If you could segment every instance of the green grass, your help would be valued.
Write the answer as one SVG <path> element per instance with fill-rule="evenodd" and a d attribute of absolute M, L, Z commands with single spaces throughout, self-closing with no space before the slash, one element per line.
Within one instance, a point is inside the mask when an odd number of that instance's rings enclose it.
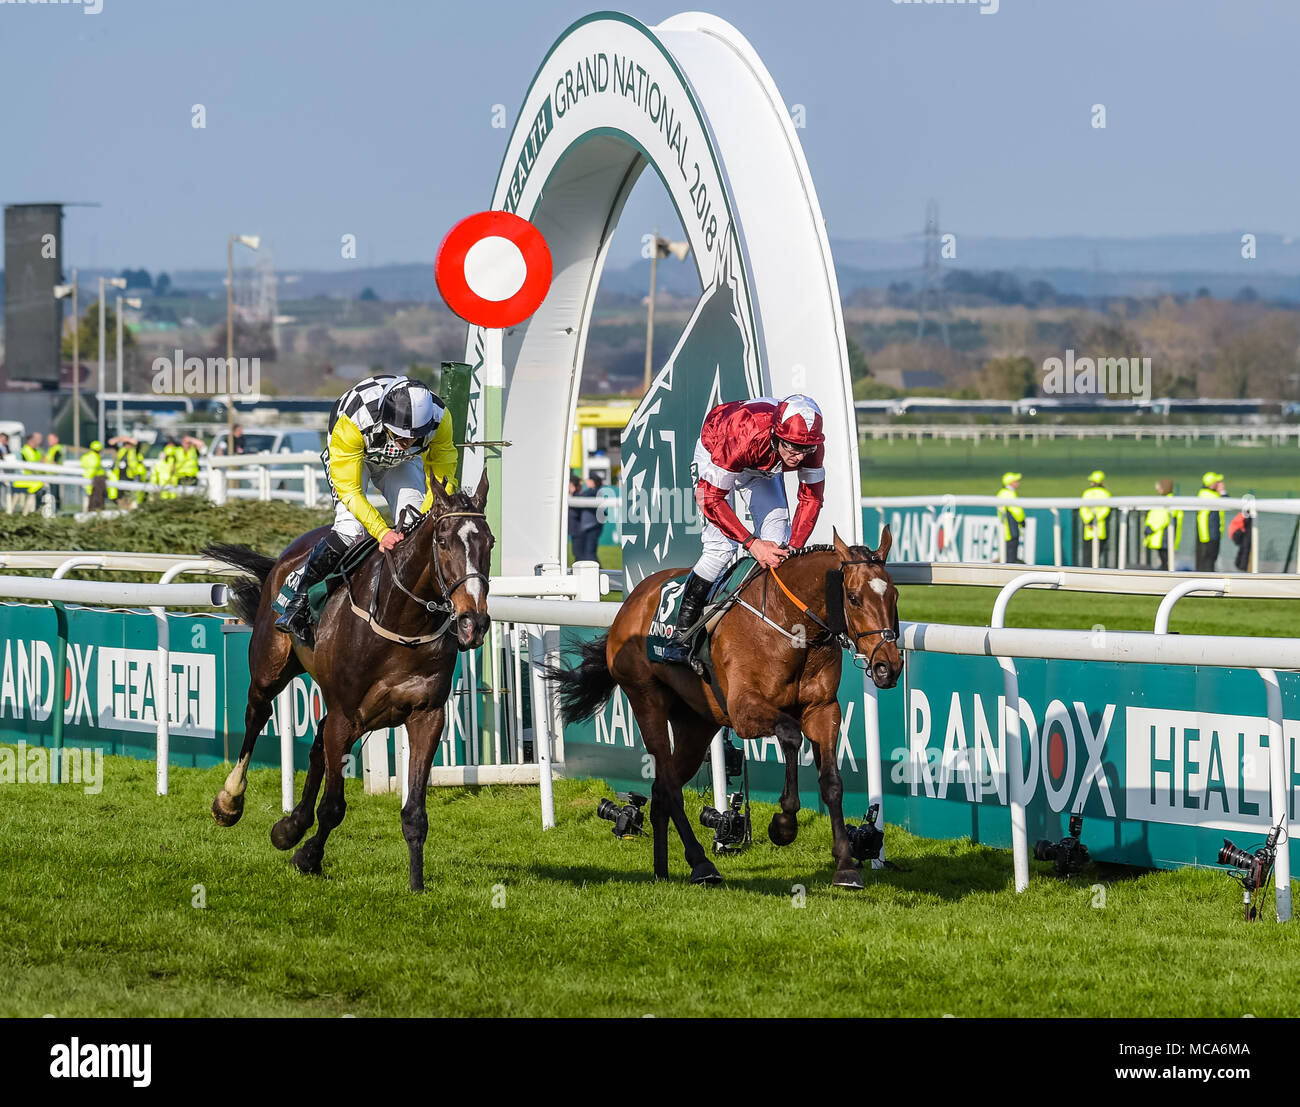
<path fill-rule="evenodd" d="M 1099 624 L 1112 631 L 1152 631 L 1161 596 L 1132 596 L 1059 592 L 1042 589 L 1026 589 L 1014 594 L 1007 611 L 1007 627 L 1071 629 L 1088 630 Z M 1300 614 L 1300 601 L 1276 601 L 1229 598 L 1186 597 L 1177 603 L 1170 624 L 1171 631 L 1184 634 L 1294 637 Z M 991 587 L 923 586 L 900 586 L 899 617 L 908 621 L 988 626 L 999 589 Z"/>
<path fill-rule="evenodd" d="M 996 494 L 1004 471 L 1013 470 L 1025 474 L 1019 491 L 1022 496 L 1078 496 L 1087 485 L 1087 474 L 1098 467 L 1107 472 L 1107 486 L 1113 495 L 1149 495 L 1157 478 L 1169 477 L 1179 495 L 1196 495 L 1204 472 L 1210 468 L 1225 473 L 1229 495 L 1300 496 L 1300 450 L 1265 447 L 1215 447 L 1209 443 L 1160 445 L 1132 439 L 1022 442 L 1013 437 L 1009 445 L 991 441 L 977 446 L 970 442 L 859 440 L 863 495 Z"/>
<path fill-rule="evenodd" d="M 1096 866 L 1063 883 L 1036 862 L 1029 892 L 1013 895 L 1009 854 L 959 841 L 927 841 L 890 829 L 889 854 L 910 872 L 871 872 L 860 894 L 830 888 L 828 819 L 804 811 L 797 843 L 781 851 L 764 840 L 770 806 L 757 805 L 758 843 L 747 854 L 719 862 L 727 883 L 715 889 L 692 888 L 675 834 L 670 837 L 672 880 L 652 881 L 649 840 L 615 841 L 594 810 L 605 788 L 598 782 L 561 782 L 557 788 L 558 828 L 541 832 L 535 787 L 436 790 L 429 795 L 428 893 L 409 894 L 396 796 L 363 796 L 359 781 L 348 781 L 349 814 L 327 847 L 324 877 L 304 878 L 268 843 L 268 829 L 278 815 L 278 774 L 255 771 L 242 824 L 226 831 L 214 825 L 207 807 L 225 771 L 173 769 L 171 796 L 155 797 L 150 762 L 108 757 L 102 794 L 85 796 L 76 786 L 4 785 L 0 829 L 0 1015 L 82 1016 L 716 1015 L 1027 1016 L 1277 1016 L 1293 1014 L 1300 953 L 1293 927 L 1241 922 L 1237 886 L 1208 871 L 1151 872 Z M 806 906 L 793 907 L 794 885 L 806 887 Z M 688 793 L 688 813 L 695 818 L 701 799 Z M 191 906 L 201 883 L 207 907 Z"/>

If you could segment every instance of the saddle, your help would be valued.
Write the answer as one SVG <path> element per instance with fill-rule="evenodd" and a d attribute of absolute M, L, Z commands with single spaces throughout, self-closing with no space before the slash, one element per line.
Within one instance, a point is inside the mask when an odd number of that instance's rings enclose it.
<path fill-rule="evenodd" d="M 331 596 L 364 562 L 379 545 L 378 540 L 368 535 L 349 548 L 335 568 L 321 581 L 311 586 L 308 591 L 309 610 L 313 624 L 317 624 L 325 606 Z M 271 605 L 277 616 L 283 613 L 296 590 L 306 563 L 289 574 Z"/>
<path fill-rule="evenodd" d="M 736 562 L 721 575 L 710 590 L 699 619 L 687 634 L 691 667 L 700 675 L 712 670 L 710 648 L 711 636 L 718 623 L 734 603 L 743 587 L 754 574 L 762 570 L 757 564 L 747 557 Z M 647 658 L 653 662 L 662 662 L 668 639 L 674 634 L 687 573 L 667 579 L 661 586 L 656 612 L 646 635 Z M 747 565 L 747 572 L 741 575 L 736 570 Z M 732 585 L 739 575 L 739 582 Z"/>

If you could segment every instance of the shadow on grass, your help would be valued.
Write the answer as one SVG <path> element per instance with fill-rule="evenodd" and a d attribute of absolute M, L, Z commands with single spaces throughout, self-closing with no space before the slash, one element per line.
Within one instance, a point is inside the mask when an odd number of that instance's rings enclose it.
<path fill-rule="evenodd" d="M 958 902 L 972 895 L 1011 891 L 1014 886 L 1010 852 L 983 850 L 978 853 L 952 857 L 920 856 L 893 859 L 907 871 L 863 868 L 865 891 L 885 886 L 901 893 L 947 902 Z M 833 874 L 831 861 L 811 867 L 775 852 L 773 847 L 757 845 L 741 859 L 713 858 L 723 876 L 723 887 L 760 895 L 788 898 L 795 883 L 810 888 L 830 886 Z M 659 883 L 648 868 L 619 866 L 612 858 L 610 866 L 583 864 L 565 867 L 533 861 L 504 866 L 502 871 L 553 883 L 573 885 L 643 885 Z M 1146 871 L 1125 866 L 1094 863 L 1061 882 L 1080 891 L 1100 882 L 1109 885 L 1139 879 Z M 683 860 L 674 857 L 667 885 L 686 885 L 690 882 Z M 1048 866 L 1036 864 L 1031 867 L 1031 881 L 1054 881 L 1058 879 Z M 757 854 L 757 849 L 771 852 L 770 860 Z"/>

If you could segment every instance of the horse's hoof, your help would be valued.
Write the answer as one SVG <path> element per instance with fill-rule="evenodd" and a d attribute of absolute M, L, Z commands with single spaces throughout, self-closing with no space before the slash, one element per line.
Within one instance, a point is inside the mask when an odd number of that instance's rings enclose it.
<path fill-rule="evenodd" d="M 708 860 L 704 860 L 692 868 L 691 883 L 698 885 L 709 885 L 722 883 L 722 876 L 714 864 Z"/>
<path fill-rule="evenodd" d="M 215 822 L 224 827 L 234 826 L 242 816 L 244 805 L 244 798 L 242 794 L 238 796 L 231 796 L 229 792 L 223 788 L 214 799 L 211 809 Z"/>
<path fill-rule="evenodd" d="M 781 847 L 789 845 L 795 841 L 797 833 L 797 821 L 794 815 L 783 812 L 779 812 L 772 817 L 769 824 L 768 833 L 770 841 L 775 845 Z"/>
<path fill-rule="evenodd" d="M 290 849 L 300 841 L 307 828 L 299 829 L 291 816 L 285 816 L 274 824 L 270 833 L 271 842 L 276 849 L 283 851 Z"/>
<path fill-rule="evenodd" d="M 306 846 L 296 851 L 292 858 L 292 862 L 299 871 L 306 875 L 319 875 L 321 871 L 321 861 L 319 857 L 314 857 L 308 853 Z"/>
<path fill-rule="evenodd" d="M 865 886 L 861 872 L 854 868 L 850 868 L 837 871 L 832 882 L 833 886 L 861 891 Z"/>

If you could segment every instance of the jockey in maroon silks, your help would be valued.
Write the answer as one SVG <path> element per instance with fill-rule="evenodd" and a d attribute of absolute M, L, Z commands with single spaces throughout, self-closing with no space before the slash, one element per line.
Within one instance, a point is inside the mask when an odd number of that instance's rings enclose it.
<path fill-rule="evenodd" d="M 825 482 L 823 417 L 817 405 L 809 396 L 793 395 L 782 401 L 767 397 L 718 405 L 706 415 L 693 457 L 696 502 L 706 522 L 702 537 L 703 552 L 686 581 L 675 630 L 664 659 L 686 663 L 688 650 L 680 641 L 697 620 L 711 587 L 742 545 L 763 568 L 775 568 L 788 556 L 790 547 L 802 547 L 814 528 L 823 503 Z M 794 521 L 790 522 L 783 475 L 797 470 L 800 482 Z M 733 502 L 738 491 L 747 499 L 754 528 L 752 532 L 737 517 Z"/>

